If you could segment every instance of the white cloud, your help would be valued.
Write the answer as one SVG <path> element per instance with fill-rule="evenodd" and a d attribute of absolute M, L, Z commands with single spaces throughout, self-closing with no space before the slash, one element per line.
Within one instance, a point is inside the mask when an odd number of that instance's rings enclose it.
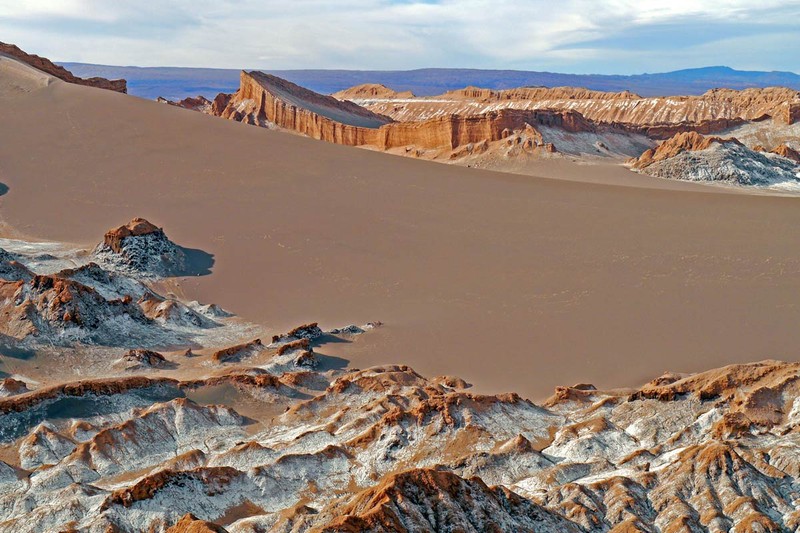
<path fill-rule="evenodd" d="M 438 1 L 354 0 L 327 1 L 187 0 L 162 1 L 38 0 L 31 2 L 0 0 L 0 36 L 33 52 L 63 60 L 118 64 L 274 68 L 363 68 L 394 69 L 433 66 L 518 68 L 630 73 L 649 59 L 652 71 L 689 55 L 707 64 L 736 64 L 737 59 L 762 54 L 765 68 L 787 68 L 788 54 L 774 54 L 775 39 L 724 34 L 731 27 L 776 27 L 775 33 L 800 13 L 800 0 L 785 1 L 695 0 L 560 0 L 442 0 Z M 663 58 L 646 47 L 647 27 L 668 28 L 702 21 L 706 28 L 701 43 L 668 38 L 661 46 Z M 715 41 L 724 42 L 728 48 L 713 50 Z M 642 46 L 626 38 L 637 34 Z M 740 51 L 738 45 L 750 47 Z"/>

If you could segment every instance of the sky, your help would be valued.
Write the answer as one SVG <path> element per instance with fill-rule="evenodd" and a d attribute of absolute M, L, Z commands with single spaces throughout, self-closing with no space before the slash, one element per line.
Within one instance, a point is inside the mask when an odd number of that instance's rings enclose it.
<path fill-rule="evenodd" d="M 631 74 L 720 65 L 746 70 L 800 71 L 800 0 L 341 0 L 337 1 L 299 0 L 0 0 L 0 41 L 13 43 L 28 51 L 54 60 L 119 65 L 273 69 L 324 68 L 396 70 L 431 67 L 543 70 L 567 73 Z"/>

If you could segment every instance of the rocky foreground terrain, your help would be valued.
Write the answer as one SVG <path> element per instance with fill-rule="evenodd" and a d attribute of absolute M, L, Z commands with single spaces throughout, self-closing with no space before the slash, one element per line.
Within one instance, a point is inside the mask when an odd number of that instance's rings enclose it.
<path fill-rule="evenodd" d="M 401 364 L 359 369 L 332 367 L 315 349 L 329 342 L 354 342 L 380 323 L 324 330 L 312 322 L 285 333 L 216 348 L 231 328 L 229 314 L 217 308 L 161 297 L 153 289 L 184 256 L 162 229 L 140 218 L 109 231 L 93 252 L 30 253 L 35 244 L 5 240 L 1 266 L 3 334 L 17 349 L 30 348 L 33 363 L 19 363 L 0 383 L 0 531 L 194 532 L 413 531 L 464 532 L 505 531 L 557 532 L 632 531 L 794 531 L 800 528 L 800 438 L 800 364 L 773 361 L 731 366 L 694 375 L 667 373 L 637 389 L 599 391 L 589 383 L 557 388 L 551 398 L 536 404 L 516 394 L 483 395 L 471 392 L 469 383 L 452 376 L 426 377 Z M 70 380 L 64 364 L 78 367 L 81 376 Z M 40 369 L 43 362 L 61 361 L 54 372 Z M 654 162 L 665 158 L 664 147 L 650 156 Z M 723 141 L 691 139 L 701 147 Z M 70 261 L 84 264 L 48 273 Z M 3 349 L 4 368 L 11 368 L 9 351 Z M 82 353 L 91 349 L 100 354 L 92 360 Z"/>

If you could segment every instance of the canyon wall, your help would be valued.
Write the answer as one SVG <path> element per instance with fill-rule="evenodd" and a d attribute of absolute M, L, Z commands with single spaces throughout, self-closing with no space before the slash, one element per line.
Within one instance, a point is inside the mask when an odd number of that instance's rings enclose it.
<path fill-rule="evenodd" d="M 314 93 L 276 77 L 257 72 L 242 72 L 240 89 L 232 95 L 219 94 L 211 105 L 211 113 L 229 119 L 267 127 L 273 126 L 297 132 L 319 140 L 352 146 L 374 146 L 384 150 L 412 145 L 423 149 L 451 149 L 471 143 L 498 140 L 508 136 L 511 132 L 541 125 L 555 127 L 571 132 L 593 132 L 597 127 L 576 111 L 502 109 L 478 115 L 449 115 L 416 122 L 393 122 L 387 117 L 373 113 L 353 103 Z"/>
<path fill-rule="evenodd" d="M 204 111 L 221 117 L 264 127 L 275 127 L 299 133 L 323 141 L 351 146 L 368 146 L 383 150 L 412 147 L 424 151 L 448 151 L 478 143 L 498 141 L 523 130 L 531 131 L 533 141 L 538 147 L 554 141 L 542 138 L 541 127 L 566 134 L 585 134 L 635 136 L 664 141 L 687 131 L 707 135 L 749 123 L 774 119 L 781 123 L 795 123 L 800 117 L 800 92 L 783 88 L 735 90 L 716 89 L 699 96 L 644 98 L 630 92 L 609 93 L 579 88 L 522 88 L 500 91 L 469 87 L 432 98 L 416 98 L 377 84 L 362 85 L 330 96 L 318 94 L 277 77 L 259 72 L 242 72 L 239 91 L 231 95 L 221 93 Z M 584 136 L 584 143 L 601 142 Z M 556 146 L 565 140 L 557 134 Z M 566 138 L 568 146 L 575 139 Z"/>

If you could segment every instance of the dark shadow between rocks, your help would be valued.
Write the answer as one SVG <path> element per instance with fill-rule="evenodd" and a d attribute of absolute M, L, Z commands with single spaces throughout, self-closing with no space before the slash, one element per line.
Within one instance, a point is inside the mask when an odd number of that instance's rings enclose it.
<path fill-rule="evenodd" d="M 323 346 L 327 344 L 348 344 L 354 341 L 336 336 L 328 333 L 324 333 L 324 334 L 315 339 L 311 342 L 311 346 L 316 347 Z"/>
<path fill-rule="evenodd" d="M 185 271 L 175 274 L 179 276 L 201 276 L 210 275 L 213 266 L 215 262 L 214 255 L 199 249 L 193 249 L 178 246 L 185 255 L 186 261 Z"/>
<path fill-rule="evenodd" d="M 0 182 L 0 196 L 2 196 L 8 193 L 9 189 L 8 185 L 7 185 L 4 183 Z"/>

